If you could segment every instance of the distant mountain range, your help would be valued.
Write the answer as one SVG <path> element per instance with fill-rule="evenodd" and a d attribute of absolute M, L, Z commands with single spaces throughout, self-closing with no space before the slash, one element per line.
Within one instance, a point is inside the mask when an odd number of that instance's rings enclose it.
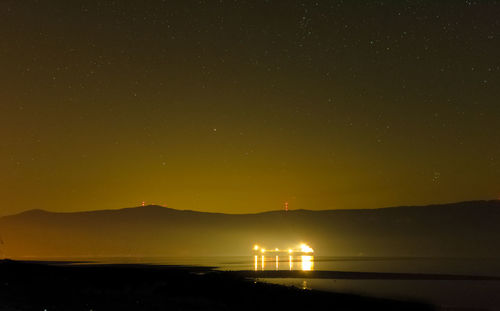
<path fill-rule="evenodd" d="M 269 248 L 280 247 L 292 247 L 301 242 L 307 242 L 315 249 L 317 255 L 348 256 L 436 256 L 487 257 L 500 256 L 500 201 L 474 201 L 441 205 L 396 207 L 379 209 L 310 211 L 306 210 L 276 211 L 254 214 L 242 214 L 238 215 L 177 210 L 158 206 L 151 206 L 99 211 L 68 213 L 57 213 L 40 210 L 34 210 L 0 218 L 0 236 L 5 243 L 0 246 L 6 256 L 13 258 L 25 256 L 43 257 L 114 256 L 187 256 L 250 255 L 252 246 L 256 243 Z"/>

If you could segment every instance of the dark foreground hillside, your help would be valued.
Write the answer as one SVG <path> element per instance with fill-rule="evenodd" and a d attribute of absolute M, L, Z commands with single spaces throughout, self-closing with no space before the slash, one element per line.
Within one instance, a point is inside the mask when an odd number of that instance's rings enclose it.
<path fill-rule="evenodd" d="M 420 304 L 362 297 L 353 295 L 328 293 L 260 283 L 239 277 L 231 273 L 214 272 L 206 268 L 127 265 L 113 265 L 96 266 L 90 265 L 74 266 L 27 262 L 0 261 L 0 310 L 45 310 L 49 311 L 66 310 L 245 310 L 432 310 L 431 306 Z"/>

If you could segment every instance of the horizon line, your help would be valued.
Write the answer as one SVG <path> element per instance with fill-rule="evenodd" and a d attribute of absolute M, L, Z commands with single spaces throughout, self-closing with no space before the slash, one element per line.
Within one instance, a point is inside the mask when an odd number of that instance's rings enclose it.
<path fill-rule="evenodd" d="M 371 208 L 356 208 L 350 209 L 346 208 L 313 210 L 311 209 L 290 209 L 286 211 L 282 209 L 278 210 L 272 210 L 250 213 L 229 213 L 221 212 L 203 211 L 188 209 L 177 209 L 162 205 L 154 204 L 143 205 L 111 209 L 81 210 L 83 211 L 53 211 L 42 209 L 30 209 L 17 213 L 0 216 L 0 218 L 19 215 L 31 212 L 41 212 L 57 214 L 74 214 L 81 213 L 104 212 L 111 212 L 135 209 L 140 209 L 156 207 L 181 212 L 189 212 L 211 214 L 236 215 L 256 215 L 260 214 L 281 212 L 285 213 L 301 211 L 312 212 L 339 211 L 369 211 L 386 209 L 397 208 L 422 207 L 453 205 L 468 203 L 491 202 L 500 202 L 500 199 L 484 199 L 480 200 L 471 200 L 459 201 L 444 203 L 439 203 L 420 205 L 407 205 L 391 206 Z"/>

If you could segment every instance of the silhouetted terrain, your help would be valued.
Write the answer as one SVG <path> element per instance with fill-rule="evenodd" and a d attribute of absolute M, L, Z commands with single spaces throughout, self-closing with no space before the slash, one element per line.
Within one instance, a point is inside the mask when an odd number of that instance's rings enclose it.
<path fill-rule="evenodd" d="M 151 206 L 113 210 L 72 213 L 57 213 L 35 210 L 0 218 L 0 233 L 5 243 L 3 247 L 7 257 L 32 256 L 168 256 L 247 255 L 254 243 L 272 247 L 289 247 L 302 241 L 310 243 L 318 255 L 350 256 L 354 255 L 377 256 L 452 256 L 481 257 L 500 256 L 500 248 L 496 247 L 500 241 L 500 201 L 477 201 L 452 204 L 415 207 L 399 207 L 369 210 L 333 210 L 319 211 L 297 210 L 288 212 L 276 211 L 256 214 L 234 215 L 177 210 L 156 206 Z"/>
<path fill-rule="evenodd" d="M 385 299 L 367 298 L 354 295 L 330 293 L 254 282 L 253 280 L 240 277 L 230 272 L 217 272 L 204 268 L 130 265 L 76 266 L 59 266 L 39 263 L 0 261 L 0 310 L 195 310 L 383 310 L 433 310 L 425 304 L 401 302 Z"/>

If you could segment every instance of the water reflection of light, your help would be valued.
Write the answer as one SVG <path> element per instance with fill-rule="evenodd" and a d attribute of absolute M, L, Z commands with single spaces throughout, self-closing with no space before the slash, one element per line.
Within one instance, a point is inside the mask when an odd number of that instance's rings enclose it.
<path fill-rule="evenodd" d="M 314 270 L 314 257 L 309 255 L 294 256 L 290 255 L 288 257 L 288 267 L 289 271 L 294 270 L 310 271 Z M 280 256 L 274 256 L 274 258 L 270 256 L 258 255 L 254 255 L 254 270 L 257 271 L 262 270 L 262 271 L 266 270 L 266 262 L 269 264 L 268 269 L 273 269 L 273 266 L 276 271 L 280 271 Z M 286 264 L 281 264 L 281 270 L 286 269 Z M 281 260 L 282 262 L 286 263 L 286 259 L 282 257 Z M 274 265 L 273 265 L 271 261 L 274 261 Z M 294 262 L 298 262 L 295 266 Z"/>
<path fill-rule="evenodd" d="M 314 268 L 314 263 L 313 256 L 309 256 L 303 255 L 302 257 L 301 255 L 302 265 L 302 271 L 312 271 Z"/>

